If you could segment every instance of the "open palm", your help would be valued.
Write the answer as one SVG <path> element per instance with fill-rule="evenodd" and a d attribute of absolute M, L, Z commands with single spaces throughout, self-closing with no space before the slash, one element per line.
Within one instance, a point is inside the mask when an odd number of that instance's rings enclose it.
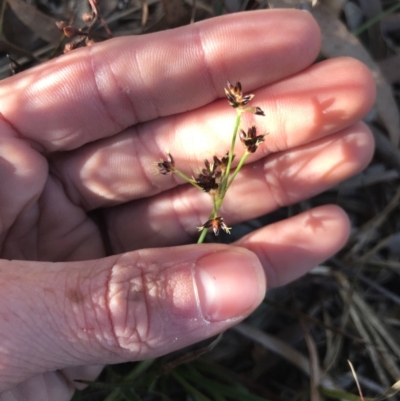
<path fill-rule="evenodd" d="M 371 158 L 374 143 L 366 126 L 359 122 L 374 102 L 374 85 L 368 70 L 354 59 L 337 59 L 311 65 L 319 52 L 320 31 L 306 12 L 275 10 L 232 15 L 161 33 L 138 37 L 117 38 L 88 48 L 79 49 L 0 83 L 0 224 L 1 244 L 0 339 L 0 400 L 69 400 L 75 387 L 73 379 L 94 379 L 103 364 L 150 358 L 161 355 L 216 334 L 246 317 L 262 301 L 265 289 L 289 283 L 338 250 L 347 239 L 349 227 L 345 214 L 334 205 L 324 206 L 261 229 L 243 238 L 234 245 L 181 245 L 194 241 L 197 227 L 205 222 L 212 206 L 208 197 L 174 176 L 157 175 L 154 165 L 170 148 L 181 169 L 189 175 L 215 153 L 222 156 L 229 147 L 235 112 L 229 107 L 222 91 L 226 81 L 240 79 L 245 91 L 254 93 L 266 115 L 254 121 L 261 132 L 270 132 L 263 146 L 251 157 L 227 195 L 222 213 L 229 226 L 312 196 L 361 170 Z M 244 126 L 253 123 L 253 115 L 245 116 Z"/>

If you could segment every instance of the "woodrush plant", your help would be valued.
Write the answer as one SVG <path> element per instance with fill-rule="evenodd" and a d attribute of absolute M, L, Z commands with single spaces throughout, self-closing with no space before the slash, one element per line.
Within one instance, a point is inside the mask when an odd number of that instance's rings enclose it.
<path fill-rule="evenodd" d="M 247 129 L 247 132 L 240 128 L 242 113 L 248 112 L 261 116 L 266 116 L 260 107 L 249 107 L 248 103 L 254 98 L 254 94 L 243 95 L 241 84 L 239 80 L 234 87 L 229 81 L 224 89 L 230 105 L 236 110 L 236 118 L 230 148 L 223 157 L 218 157 L 214 155 L 212 161 L 204 160 L 204 167 L 196 177 L 189 177 L 176 168 L 174 159 L 171 153 L 167 151 L 167 158 L 156 163 L 159 172 L 164 175 L 176 174 L 198 189 L 209 194 L 213 203 L 213 208 L 208 220 L 201 226 L 196 228 L 201 232 L 197 243 L 203 243 L 209 228 L 211 228 L 217 237 L 221 229 L 230 235 L 231 227 L 227 226 L 223 218 L 219 213 L 228 190 L 250 154 L 255 153 L 259 145 L 263 142 L 266 134 L 258 135 L 254 125 Z M 232 163 L 235 156 L 234 151 L 238 133 L 240 140 L 244 147 L 245 151 L 235 169 L 231 171 Z"/>

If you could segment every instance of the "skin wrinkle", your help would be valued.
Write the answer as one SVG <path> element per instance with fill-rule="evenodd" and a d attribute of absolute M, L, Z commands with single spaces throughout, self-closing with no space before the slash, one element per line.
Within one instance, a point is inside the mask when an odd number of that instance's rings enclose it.
<path fill-rule="evenodd" d="M 91 302 L 91 308 L 84 308 L 84 315 L 86 311 L 95 316 L 95 322 L 98 326 L 93 328 L 95 334 L 98 329 L 100 335 L 95 335 L 94 338 L 98 343 L 107 353 L 111 353 L 113 355 L 117 355 L 113 348 L 115 344 L 118 345 L 118 340 L 113 322 L 112 315 L 110 308 L 109 287 L 109 283 L 112 276 L 112 272 L 114 267 L 117 262 L 118 258 L 111 258 L 110 268 L 106 268 L 109 272 L 104 283 L 99 283 L 97 276 L 104 274 L 103 271 L 98 272 L 94 265 L 88 272 L 88 276 L 82 281 L 87 283 L 90 278 L 89 295 Z M 105 315 L 107 316 L 106 322 L 104 323 L 101 318 Z M 115 343 L 110 345 L 110 340 L 111 340 Z M 93 292 L 93 284 L 95 284 L 95 288 Z M 93 293 L 97 294 L 95 299 Z M 109 334 L 111 334 L 111 339 L 109 339 Z M 100 319 L 98 318 L 98 314 L 100 314 Z"/>
<path fill-rule="evenodd" d="M 125 310 L 123 321 L 123 327 L 127 327 L 129 319 L 128 318 L 128 307 L 126 307 Z M 128 294 L 127 294 L 129 290 L 129 285 L 126 292 L 125 290 L 124 293 L 121 295 L 125 298 L 123 299 L 128 299 Z M 120 292 L 122 292 L 121 290 Z M 127 302 L 128 304 L 128 301 Z"/>
<path fill-rule="evenodd" d="M 95 88 L 97 93 L 97 97 L 101 104 L 102 108 L 112 125 L 112 132 L 118 132 L 126 127 L 121 125 L 121 124 L 117 122 L 114 116 L 110 112 L 106 102 L 103 96 L 101 85 L 99 85 L 97 74 L 95 66 L 95 58 L 93 52 L 93 47 L 89 45 L 88 55 L 89 59 L 90 71 L 92 75 L 92 80 L 95 85 Z M 109 78 L 109 74 L 107 74 L 107 78 Z"/>
<path fill-rule="evenodd" d="M 147 300 L 146 306 L 152 309 L 143 311 L 140 316 L 147 316 L 148 322 L 142 329 L 142 321 L 139 321 L 136 327 L 136 337 L 132 334 L 120 338 L 124 331 L 124 327 L 119 328 L 121 319 L 118 315 L 119 305 L 115 304 L 115 310 L 110 309 L 111 314 L 120 321 L 114 321 L 114 327 L 121 347 L 137 355 L 145 351 L 153 355 L 154 344 L 158 344 L 163 335 L 171 329 L 173 334 L 168 334 L 176 337 L 180 327 L 169 327 L 168 322 L 169 309 L 168 304 L 172 303 L 172 310 L 176 309 L 175 313 L 179 316 L 178 326 L 184 324 L 190 338 L 190 332 L 199 328 L 198 319 L 199 315 L 198 304 L 193 302 L 192 272 L 187 268 L 193 266 L 193 262 L 178 262 L 178 270 L 173 269 L 177 263 L 168 263 L 150 262 L 145 269 L 139 262 L 142 256 L 138 256 L 136 251 L 136 262 L 133 267 L 140 270 L 141 274 L 140 283 L 143 283 L 143 288 L 140 288 L 141 296 L 145 296 Z M 114 268 L 119 270 L 115 272 L 115 277 L 110 280 L 118 285 L 119 281 L 118 276 L 121 275 L 121 279 L 126 280 L 125 275 L 132 278 L 132 273 L 128 270 L 133 268 L 131 263 L 128 265 L 124 264 L 124 260 L 120 260 L 119 263 L 115 263 Z M 117 288 L 113 288 L 110 283 L 110 293 L 114 291 L 113 296 L 121 296 Z M 150 315 L 152 310 L 161 310 L 166 310 L 155 317 Z M 138 278 L 136 274 L 131 281 L 130 289 Z M 182 315 L 189 316 L 189 327 L 186 327 L 188 323 Z M 135 309 L 135 305 L 129 305 L 131 311 Z M 121 343 L 123 339 L 127 340 L 127 344 Z M 142 257 L 148 258 L 147 251 Z M 189 299 L 189 306 L 185 300 Z M 153 322 L 156 326 L 152 327 Z M 150 339 L 151 332 L 153 335 Z"/>
<path fill-rule="evenodd" d="M 127 89 L 122 87 L 120 82 L 117 78 L 117 76 L 113 70 L 113 75 L 115 78 L 117 82 L 118 87 L 126 100 L 126 104 L 130 105 L 129 106 L 129 111 L 130 109 L 132 117 L 132 121 L 136 122 L 138 120 L 138 116 L 135 108 L 135 104 L 133 100 L 129 95 L 131 91 L 131 89 Z M 113 65 L 111 63 L 110 69 L 112 70 Z M 132 125 L 136 123 L 132 123 L 131 125 Z"/>
<path fill-rule="evenodd" d="M 80 236 L 73 241 L 78 245 L 66 249 L 62 254 L 58 254 L 56 258 L 52 257 L 51 261 L 58 261 L 75 259 L 73 257 L 84 244 L 87 240 L 87 238 L 93 235 L 94 229 L 92 226 L 88 227 L 88 218 L 86 214 L 80 209 L 73 215 L 78 217 L 74 219 L 74 225 L 70 225 L 69 229 L 66 232 L 63 228 L 62 232 L 58 233 L 58 240 L 66 242 L 71 236 L 72 231 L 81 232 Z M 56 189 L 63 194 L 62 199 L 64 199 L 68 205 L 74 209 L 78 208 L 70 199 L 65 192 L 65 186 L 57 175 L 49 174 L 48 185 L 42 195 L 42 205 L 41 210 L 46 210 L 46 205 L 52 202 L 52 198 L 47 195 Z M 40 218 L 38 224 L 40 228 L 42 225 L 46 226 L 45 218 Z M 39 255 L 42 255 L 50 253 L 44 248 L 44 252 L 42 249 Z M 79 227 L 83 227 L 83 229 L 79 231 Z"/>
<path fill-rule="evenodd" d="M 130 307 L 129 306 L 132 301 L 136 304 L 139 303 L 143 303 L 146 307 L 146 312 L 147 310 L 146 291 L 144 287 L 144 274 L 143 269 L 131 266 L 124 265 L 124 268 L 132 267 L 132 269 L 138 270 L 139 274 L 134 277 L 135 278 L 129 280 L 126 284 L 124 299 L 126 301 L 124 309 L 125 313 L 125 317 L 121 323 L 122 327 L 121 333 L 127 331 L 126 327 L 130 328 L 128 337 L 123 336 L 122 334 L 117 336 L 119 340 L 119 346 L 123 349 L 129 348 L 121 344 L 124 340 L 134 344 L 136 349 L 139 345 L 139 350 L 135 350 L 135 354 L 141 353 L 142 345 L 142 336 L 137 328 L 137 322 L 134 317 L 133 322 L 128 323 L 130 319 L 128 318 L 129 316 Z M 139 279 L 139 286 L 141 289 L 140 294 L 136 299 L 135 295 L 133 296 L 135 299 L 132 300 L 130 295 L 132 283 L 132 281 L 137 282 Z M 142 298 L 141 295 L 144 299 L 144 303 Z"/>
<path fill-rule="evenodd" d="M 217 91 L 218 84 L 216 84 L 216 80 L 214 78 L 213 72 L 214 68 L 211 68 L 210 63 L 207 56 L 208 53 L 205 46 L 202 36 L 202 30 L 196 25 L 192 25 L 193 31 L 192 35 L 193 39 L 193 42 L 199 49 L 202 62 L 202 70 L 205 71 L 205 77 L 209 83 L 207 86 L 212 88 L 212 92 L 210 89 L 209 93 L 212 93 L 212 101 L 219 99 L 218 90 Z"/>
<path fill-rule="evenodd" d="M 152 177 L 148 176 L 147 170 L 145 166 L 149 164 L 143 157 L 143 154 L 155 154 L 154 149 L 161 153 L 158 144 L 151 133 L 144 131 L 139 132 L 136 128 L 136 135 L 133 136 L 134 140 L 133 143 L 134 145 L 138 142 L 139 146 L 132 146 L 135 153 L 133 158 L 137 160 L 137 164 L 141 172 L 146 185 L 150 188 L 158 189 L 154 183 Z M 152 143 L 151 147 L 146 146 L 148 141 L 151 141 Z M 149 148 L 153 149 L 151 152 Z M 140 149 L 143 148 L 144 152 Z"/>
<path fill-rule="evenodd" d="M 144 78 L 147 74 L 143 74 L 141 66 L 142 62 L 138 58 L 138 52 L 134 50 L 134 61 L 136 65 L 135 71 L 139 72 L 134 76 L 139 78 L 141 85 L 140 87 L 144 88 L 148 87 Z M 149 96 L 147 100 L 150 104 L 152 106 L 154 115 L 149 119 L 145 119 L 145 121 L 149 121 L 149 120 L 158 118 L 162 114 L 159 108 L 153 100 L 153 96 Z M 143 121 L 143 119 L 139 118 L 139 114 L 136 110 L 134 103 L 131 101 L 130 103 L 132 104 L 133 110 L 134 121 L 132 122 L 132 126 L 139 123 Z M 148 89 L 142 92 L 148 93 L 152 93 Z M 144 65 L 147 63 L 143 63 Z"/>
<path fill-rule="evenodd" d="M 70 175 L 70 169 L 65 167 L 64 158 L 60 158 L 60 163 L 56 157 L 51 163 L 52 167 L 52 171 L 58 178 L 64 182 L 64 192 L 67 197 L 71 202 L 72 204 L 82 208 L 84 211 L 88 211 L 94 208 L 89 208 L 90 201 L 87 200 L 87 196 L 91 192 L 87 191 L 86 193 L 79 190 L 78 185 L 82 184 L 81 180 L 74 180 Z M 89 144 L 85 146 L 91 146 Z"/>
<path fill-rule="evenodd" d="M 131 99 L 128 95 L 127 91 L 122 87 L 113 69 L 114 64 L 112 62 L 109 64 L 102 64 L 107 66 L 107 71 L 106 75 L 108 80 L 110 81 L 109 85 L 112 86 L 111 81 L 113 81 L 115 86 L 119 88 L 119 94 L 118 98 L 123 101 L 123 105 L 122 109 L 124 110 L 128 109 L 132 111 L 133 120 L 136 121 L 136 114 L 134 110 L 134 105 Z M 108 111 L 110 118 L 114 121 L 117 126 L 119 126 L 121 131 L 127 127 L 126 123 L 116 121 L 119 114 L 114 115 L 109 111 Z M 105 105 L 106 109 L 109 107 Z M 92 68 L 93 66 L 93 60 L 92 62 Z M 130 107 L 126 107 L 127 104 Z M 100 94 L 100 89 L 98 91 Z M 124 101 L 121 99 L 126 99 Z M 94 60 L 94 57 L 91 58 Z"/>
<path fill-rule="evenodd" d="M 126 349 L 121 343 L 121 339 L 117 332 L 116 324 L 115 319 L 113 315 L 119 312 L 113 312 L 111 306 L 113 298 L 112 292 L 115 290 L 111 289 L 115 279 L 114 275 L 119 273 L 115 273 L 116 269 L 122 267 L 120 266 L 126 267 L 126 266 L 122 259 L 122 256 L 119 256 L 114 262 L 110 269 L 110 272 L 107 280 L 106 289 L 106 301 L 105 305 L 107 309 L 108 319 L 110 323 L 114 337 L 115 341 L 119 348 Z M 135 259 L 131 261 L 130 265 L 135 266 L 135 269 L 139 269 L 141 275 L 141 270 L 139 262 L 141 256 L 137 253 L 135 253 Z M 129 308 L 127 303 L 127 299 L 125 297 L 125 313 L 129 313 Z M 140 338 L 139 333 L 137 333 L 136 324 L 134 328 L 137 334 L 137 345 L 139 341 Z M 147 304 L 143 305 L 147 308 Z M 143 289 L 143 282 L 141 285 Z M 127 321 L 126 317 L 124 321 Z"/>
<path fill-rule="evenodd" d="M 81 308 L 84 321 L 84 330 L 88 330 L 84 333 L 88 336 L 87 337 L 89 343 L 94 340 L 101 346 L 109 351 L 103 344 L 107 342 L 103 333 L 104 329 L 101 324 L 101 320 L 97 318 L 98 315 L 96 306 L 100 306 L 98 299 L 95 299 L 92 289 L 92 283 L 96 283 L 95 277 L 92 278 L 91 283 L 88 287 L 88 299 L 91 307 L 85 307 Z M 92 313 L 95 318 L 95 323 L 93 326 L 97 325 L 97 327 L 89 327 L 87 315 L 92 315 Z M 82 283 L 85 283 L 91 275 L 89 271 L 84 279 L 83 277 Z M 107 296 L 107 292 L 105 290 L 104 295 L 96 297 L 101 299 L 105 296 Z M 98 328 L 100 329 L 98 334 L 96 335 L 96 332 Z M 95 336 L 91 335 L 92 330 L 95 334 Z M 109 327 L 105 326 L 106 330 Z M 112 329 L 111 331 L 112 335 L 113 333 Z"/>
<path fill-rule="evenodd" d="M 1 136 L 0 134 L 1 139 L 3 139 L 9 135 L 5 136 L 4 137 L 4 132 L 11 132 L 12 135 L 10 136 L 15 137 L 21 139 L 26 140 L 26 139 L 13 125 L 4 115 L 0 110 L 0 121 L 4 122 L 8 127 L 8 129 L 7 131 L 2 129 L 0 132 L 1 132 Z"/>
<path fill-rule="evenodd" d="M 60 188 L 62 193 L 69 202 L 70 203 L 74 206 L 81 209 L 81 205 L 78 205 L 73 202 L 69 196 L 68 191 L 67 193 L 67 188 L 63 180 L 60 179 L 59 175 L 54 175 L 51 170 L 50 172 L 49 170 L 48 181 L 52 180 L 57 187 Z M 70 232 L 77 231 L 79 231 L 75 228 L 86 223 L 87 215 L 82 214 L 82 218 L 80 222 L 76 225 L 75 226 L 70 228 L 69 232 L 67 232 L 63 233 L 63 237 L 67 237 Z M 68 258 L 64 259 L 62 260 L 68 260 Z"/>
<path fill-rule="evenodd" d="M 103 206 L 102 203 L 97 200 L 95 202 L 90 200 L 90 196 L 99 196 L 97 195 L 92 195 L 93 191 L 89 188 L 82 189 L 77 186 L 80 185 L 85 185 L 79 180 L 74 180 L 69 178 L 67 166 L 68 166 L 68 156 L 65 163 L 65 159 L 61 159 L 59 164 L 56 160 L 53 166 L 55 166 L 54 170 L 57 171 L 57 176 L 67 177 L 66 191 L 65 192 L 73 205 L 80 206 L 86 211 L 94 210 L 92 209 Z M 146 132 L 147 137 L 141 134 L 139 129 L 140 125 L 129 128 L 129 138 L 133 138 L 131 144 L 129 147 L 132 151 L 129 156 L 133 159 L 137 158 L 135 164 L 142 173 L 141 176 L 145 182 L 146 186 L 158 189 L 156 185 L 152 182 L 152 178 L 148 175 L 145 165 L 148 165 L 148 161 L 143 159 L 143 148 L 147 151 L 145 144 L 152 138 L 151 133 Z M 122 199 L 122 192 L 119 198 Z M 90 148 L 90 144 L 86 145 Z M 102 152 L 102 150 L 98 150 L 98 152 Z M 141 187 L 144 183 L 140 183 Z M 79 203 L 76 199 L 80 199 Z M 128 135 L 126 133 L 121 135 Z M 97 180 L 101 178 L 96 178 Z M 154 170 L 156 172 L 155 167 Z"/>
<path fill-rule="evenodd" d="M 14 333 L 13 337 L 13 341 L 15 341 L 15 338 L 18 337 L 18 341 L 28 349 L 36 348 L 39 351 L 37 360 L 34 362 L 31 361 L 31 357 L 27 355 L 24 359 L 25 354 L 19 354 L 19 364 L 22 360 L 22 365 L 29 376 L 29 372 L 26 368 L 28 365 L 32 371 L 31 366 L 32 364 L 34 370 L 36 366 L 40 367 L 44 365 L 39 362 L 48 360 L 41 355 L 44 355 L 40 352 L 40 348 L 36 342 L 33 347 L 29 339 L 31 336 L 24 338 L 24 335 L 21 336 L 21 329 L 16 333 Z M 27 326 L 26 322 L 27 318 L 31 318 L 31 321 L 33 317 L 29 314 L 23 317 L 19 316 L 15 313 L 11 312 L 13 318 L 8 322 L 12 321 L 17 327 L 21 328 Z M 15 350 L 14 353 L 11 349 L 11 353 L 9 350 L 9 354 L 12 355 L 12 361 L 15 361 Z M 37 328 L 37 323 L 33 321 L 30 325 L 32 327 Z M 2 338 L 2 345 L 5 346 L 6 342 L 6 338 Z M 12 363 L 7 363 L 6 366 L 11 365 L 12 367 Z M 18 286 L 18 281 L 14 284 Z M 16 305 L 12 305 L 13 309 Z M 43 344 L 43 341 L 40 343 Z M 35 338 L 41 338 L 40 337 Z"/>
<path fill-rule="evenodd" d="M 34 345 L 27 341 L 27 348 L 36 347 L 37 351 L 37 358 L 44 360 L 46 359 L 41 356 L 43 355 L 40 348 L 45 349 L 50 344 L 55 342 L 47 333 L 43 335 L 46 338 L 41 338 L 40 333 L 41 335 L 41 327 L 38 327 L 37 323 L 31 315 L 30 313 L 26 313 L 26 314 L 22 320 L 26 326 L 27 322 L 32 331 L 33 326 L 34 327 L 37 335 L 35 336 L 36 340 L 34 343 Z M 42 321 L 42 323 L 49 327 L 48 317 L 51 316 L 49 308 L 47 302 L 41 302 L 43 309 L 43 315 L 45 322 Z M 29 303 L 29 304 L 38 303 L 38 299 L 33 296 Z M 26 321 L 29 317 L 31 321 L 30 324 Z M 43 296 L 41 292 L 37 292 L 40 294 L 38 298 L 41 296 Z M 42 341 L 38 344 L 39 339 Z"/>
<path fill-rule="evenodd" d="M 58 341 L 60 340 L 60 336 L 58 336 L 56 344 L 57 344 L 57 349 L 61 349 L 65 355 L 71 355 L 71 350 L 72 348 L 68 346 L 64 345 L 64 341 Z M 52 318 L 52 320 L 47 322 L 50 327 L 55 327 L 57 326 L 57 322 L 54 318 L 54 314 L 49 313 L 45 316 L 48 316 Z M 46 333 L 44 341 L 43 341 L 46 347 L 50 342 L 54 342 L 53 338 Z M 82 353 L 76 350 L 74 350 L 74 358 L 79 360 L 79 358 L 82 358 Z M 64 298 L 64 306 L 66 300 Z"/>
<path fill-rule="evenodd" d="M 85 210 L 87 210 L 87 207 L 85 207 L 85 197 L 77 195 L 79 192 L 76 187 L 73 180 L 70 177 L 69 173 L 69 169 L 65 169 L 62 174 L 59 170 L 59 163 L 57 163 L 57 154 L 52 161 L 51 157 L 49 160 L 49 173 L 48 171 L 49 176 L 52 176 L 60 182 L 63 188 L 63 192 L 66 197 L 72 204 Z"/>
<path fill-rule="evenodd" d="M 195 275 L 195 271 L 196 263 L 192 263 L 190 266 L 190 270 L 192 279 L 192 285 L 194 293 L 194 295 L 199 317 L 201 317 L 202 320 L 205 325 L 210 324 L 212 324 L 207 320 L 206 320 L 203 314 L 201 306 L 198 288 Z"/>
<path fill-rule="evenodd" d="M 290 135 L 290 131 L 288 132 L 286 122 L 284 118 L 288 113 L 284 110 L 288 108 L 286 98 L 283 102 L 279 96 L 272 95 L 271 99 L 268 99 L 268 109 L 273 109 L 274 117 L 276 120 L 276 129 L 275 133 L 271 133 L 274 137 L 273 145 L 275 149 L 272 151 L 268 149 L 271 153 L 275 153 L 286 150 L 291 148 L 289 141 Z M 261 147 L 263 156 L 265 156 L 263 147 L 265 143 L 269 143 L 267 138 Z M 304 69 L 303 71 L 298 72 L 295 76 L 305 73 Z M 290 106 L 293 107 L 293 105 Z M 294 107 L 297 108 L 297 106 Z"/>
<path fill-rule="evenodd" d="M 19 139 L 27 142 L 32 148 L 40 153 L 44 153 L 45 149 L 41 144 L 33 139 L 25 137 L 4 115 L 0 110 L 0 120 L 4 122 L 8 127 L 10 132 L 13 134 L 12 136 Z M 0 137 L 3 138 L 4 130 L 0 130 L 1 134 Z"/>
<path fill-rule="evenodd" d="M 31 238 L 32 236 L 32 232 L 34 232 L 35 241 L 36 245 L 33 247 L 34 255 L 30 254 L 29 255 L 24 253 L 24 248 L 18 250 L 18 254 L 15 253 L 15 248 L 11 247 L 12 251 L 11 253 L 13 259 L 30 260 L 28 259 L 39 260 L 39 239 L 38 228 L 37 223 L 40 219 L 41 210 L 40 205 L 40 197 L 35 207 L 30 210 L 32 212 L 33 209 L 35 209 L 37 216 L 35 220 L 31 225 L 31 226 L 25 233 L 17 238 L 10 239 L 14 234 L 14 227 L 18 228 L 19 222 L 18 220 L 23 216 L 26 211 L 27 205 L 22 208 L 15 218 L 14 221 L 13 227 L 6 231 L 2 244 L 1 250 L 3 258 L 7 259 L 7 250 L 11 244 L 19 242 L 24 238 L 28 236 Z M 32 247 L 30 249 L 32 252 Z"/>
<path fill-rule="evenodd" d="M 45 179 L 38 180 L 36 175 L 35 178 L 35 184 L 34 192 L 30 194 L 23 204 L 18 213 L 14 216 L 12 220 L 16 226 L 20 217 L 25 213 L 27 209 L 31 209 L 33 204 L 38 200 L 43 189 L 45 185 Z M 45 177 L 48 167 L 47 161 L 40 156 L 35 158 L 36 167 L 41 171 L 43 179 Z M 7 229 L 8 231 L 4 234 L 3 230 L 3 244 L 6 242 L 10 234 L 9 226 Z M 15 146 L 19 146 L 18 142 Z M 32 154 L 28 157 L 32 158 Z M 32 175 L 30 172 L 30 176 Z"/>
<path fill-rule="evenodd" d="M 143 341 L 143 337 L 146 339 L 150 338 L 149 337 L 151 317 L 150 312 L 150 301 L 145 287 L 144 289 L 144 286 L 146 282 L 146 276 L 144 270 L 144 269 L 139 267 L 140 271 L 140 275 L 143 287 L 143 293 L 145 309 L 146 322 L 147 322 L 146 326 L 145 335 L 143 336 L 140 335 L 140 331 L 136 330 L 138 340 L 139 344 L 141 344 L 140 350 L 140 354 L 142 354 L 143 349 L 145 344 L 146 345 L 146 349 L 151 349 L 147 340 Z"/>
<path fill-rule="evenodd" d="M 143 275 L 146 283 L 151 283 L 154 285 L 157 295 L 155 300 L 158 306 L 153 309 L 163 311 L 165 308 L 165 302 L 168 303 L 171 296 L 170 292 L 174 290 L 168 278 L 165 274 L 169 269 L 174 267 L 174 262 L 154 262 L 147 266 L 148 274 Z M 169 326 L 170 322 L 166 314 L 162 313 L 152 319 L 154 323 L 158 323 L 156 330 L 154 327 L 150 330 L 151 320 L 149 321 L 146 340 L 145 342 L 147 350 L 152 350 L 156 348 L 151 345 L 152 340 L 149 333 L 153 332 L 158 336 L 155 338 L 156 344 L 158 339 L 164 338 L 165 328 Z M 146 305 L 150 305 L 151 300 L 149 295 L 151 291 L 146 292 Z M 150 311 L 146 310 L 148 320 L 151 316 Z M 153 270 L 157 272 L 156 276 L 150 274 Z M 147 277 L 152 277 L 149 281 Z M 147 284 L 147 289 L 151 288 Z M 167 310 L 167 314 L 169 314 L 169 310 Z"/>

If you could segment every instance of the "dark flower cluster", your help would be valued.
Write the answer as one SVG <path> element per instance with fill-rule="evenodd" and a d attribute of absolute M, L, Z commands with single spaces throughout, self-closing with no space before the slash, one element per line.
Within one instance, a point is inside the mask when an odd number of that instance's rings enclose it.
<path fill-rule="evenodd" d="M 246 105 L 254 98 L 254 94 L 243 95 L 241 84 L 239 80 L 234 87 L 228 80 L 227 82 L 227 86 L 224 90 L 226 95 L 228 99 L 229 104 L 234 108 L 240 109 L 244 111 L 249 111 L 256 115 L 265 116 L 263 110 L 259 107 L 253 107 L 245 108 Z"/>
<path fill-rule="evenodd" d="M 220 229 L 221 229 L 227 233 L 230 234 L 231 227 L 228 227 L 225 223 L 222 217 L 218 216 L 214 218 L 209 220 L 201 226 L 196 228 L 200 231 L 204 229 L 212 228 L 213 231 L 216 236 L 218 236 Z"/>
<path fill-rule="evenodd" d="M 221 158 L 214 156 L 211 162 L 208 159 L 204 160 L 204 166 L 196 176 L 191 178 L 187 176 L 176 168 L 172 155 L 168 151 L 166 160 L 160 160 L 157 164 L 158 171 L 164 175 L 176 174 L 197 188 L 211 195 L 213 202 L 213 210 L 208 219 L 202 226 L 198 227 L 199 231 L 202 231 L 198 243 L 204 242 L 206 231 L 211 228 L 215 235 L 219 234 L 220 230 L 230 233 L 231 228 L 225 224 L 223 217 L 219 216 L 219 211 L 225 196 L 230 186 L 244 164 L 249 154 L 255 153 L 259 145 L 264 142 L 265 135 L 257 135 L 257 131 L 254 125 L 248 128 L 247 132 L 240 128 L 241 114 L 244 112 L 250 112 L 256 115 L 266 116 L 260 107 L 247 107 L 248 103 L 254 98 L 253 94 L 244 95 L 242 91 L 241 83 L 237 82 L 234 86 L 228 81 L 227 86 L 224 90 L 230 105 L 237 110 L 235 127 L 230 150 Z M 231 170 L 237 136 L 239 136 L 241 142 L 246 150 L 235 168 Z"/>
<path fill-rule="evenodd" d="M 239 136 L 241 141 L 246 148 L 249 153 L 255 153 L 258 147 L 264 140 L 265 135 L 259 135 L 257 136 L 256 132 L 256 128 L 257 127 L 253 126 L 248 129 L 247 133 L 245 133 L 245 131 L 241 129 L 240 132 Z"/>
<path fill-rule="evenodd" d="M 167 160 L 160 160 L 157 164 L 158 170 L 161 174 L 165 175 L 172 174 L 175 172 L 175 165 L 174 160 L 172 156 L 168 151 L 167 154 Z"/>
<path fill-rule="evenodd" d="M 217 169 L 215 163 L 211 163 L 206 159 L 204 162 L 205 166 L 198 175 L 195 179 L 196 183 L 202 188 L 204 192 L 210 192 L 217 189 L 218 185 L 217 181 L 221 174 L 220 170 Z"/>
<path fill-rule="evenodd" d="M 246 105 L 253 99 L 255 95 L 253 94 L 243 95 L 242 90 L 241 83 L 238 81 L 234 87 L 228 80 L 227 82 L 227 86 L 224 90 L 226 95 L 228 99 L 229 104 L 234 108 L 238 108 L 242 107 Z"/>
<path fill-rule="evenodd" d="M 198 175 L 195 179 L 195 181 L 199 187 L 201 187 L 204 192 L 210 192 L 218 189 L 220 180 L 226 169 L 228 161 L 228 155 L 220 159 L 216 156 L 213 157 L 213 163 L 210 163 L 206 158 L 204 161 L 205 166 Z"/>

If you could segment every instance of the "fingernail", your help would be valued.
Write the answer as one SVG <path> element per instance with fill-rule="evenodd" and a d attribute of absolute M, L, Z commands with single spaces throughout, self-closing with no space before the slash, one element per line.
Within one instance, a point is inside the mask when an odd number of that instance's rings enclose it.
<path fill-rule="evenodd" d="M 265 290 L 265 279 L 262 267 L 257 257 L 248 251 L 243 250 L 234 250 L 230 251 L 221 251 L 210 254 L 198 260 L 195 271 L 195 278 L 197 286 L 199 300 L 204 319 L 211 321 L 221 321 L 230 319 L 243 317 L 252 311 L 260 303 L 263 298 Z"/>

